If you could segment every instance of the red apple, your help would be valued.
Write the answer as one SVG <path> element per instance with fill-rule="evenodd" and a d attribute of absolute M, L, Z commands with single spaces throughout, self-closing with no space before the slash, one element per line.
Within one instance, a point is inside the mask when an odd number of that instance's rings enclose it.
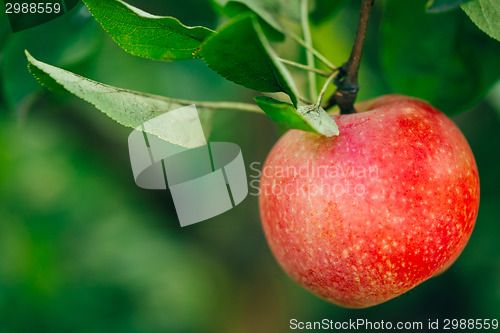
<path fill-rule="evenodd" d="M 368 111 L 354 114 L 333 116 L 340 129 L 340 136 L 330 138 L 298 130 L 289 130 L 274 146 L 264 165 L 261 178 L 259 204 L 263 228 L 270 247 L 278 262 L 292 278 L 311 292 L 328 301 L 345 307 L 360 308 L 376 305 L 402 294 L 431 277 L 444 271 L 455 261 L 464 248 L 471 234 L 477 217 L 479 202 L 479 181 L 477 167 L 469 145 L 461 132 L 450 119 L 424 101 L 405 96 L 389 95 L 362 104 Z"/>

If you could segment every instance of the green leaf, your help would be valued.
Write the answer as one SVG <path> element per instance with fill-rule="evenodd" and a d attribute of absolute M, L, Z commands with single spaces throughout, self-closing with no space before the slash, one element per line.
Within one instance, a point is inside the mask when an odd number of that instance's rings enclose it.
<path fill-rule="evenodd" d="M 427 12 L 432 13 L 437 13 L 452 10 L 457 8 L 462 4 L 469 0 L 429 0 L 426 6 L 427 10 Z"/>
<path fill-rule="evenodd" d="M 262 110 L 274 121 L 287 127 L 316 133 L 330 137 L 339 135 L 339 131 L 335 122 L 326 112 L 322 107 L 317 108 L 313 105 L 300 105 L 297 110 L 292 104 L 287 103 L 265 96 L 256 96 L 254 99 Z"/>
<path fill-rule="evenodd" d="M 230 18 L 233 18 L 240 15 L 253 13 L 257 15 L 259 23 L 261 26 L 267 38 L 272 41 L 280 42 L 284 41 L 285 37 L 284 33 L 282 32 L 283 28 L 277 29 L 272 26 L 265 20 L 256 13 L 246 5 L 240 2 L 236 1 L 225 1 L 223 6 L 218 2 L 222 2 L 218 0 L 211 0 L 212 3 L 216 10 L 220 15 L 224 15 Z"/>
<path fill-rule="evenodd" d="M 35 59 L 26 51 L 30 70 L 40 83 L 52 90 L 65 90 L 92 104 L 98 109 L 119 123 L 128 127 L 137 128 L 148 121 L 167 112 L 175 110 L 188 105 L 196 104 L 195 102 L 179 100 L 122 89 L 99 83 L 59 68 L 46 64 Z M 174 121 L 161 128 L 153 128 L 146 131 L 174 144 L 189 148 L 205 145 L 205 139 L 197 133 L 196 121 L 192 122 L 180 119 L 168 119 Z M 196 106 L 204 130 L 208 133 L 214 113 L 214 108 Z"/>
<path fill-rule="evenodd" d="M 476 25 L 487 34 L 491 37 L 496 39 L 500 41 L 500 1 L 484 0 L 474 0 L 463 4 L 462 8 L 465 12 Z"/>
<path fill-rule="evenodd" d="M 300 22 L 300 1 L 294 0 L 293 1 L 287 0 L 214 0 L 214 2 L 223 8 L 225 13 L 232 16 L 245 12 L 243 6 L 248 8 L 260 17 L 265 22 L 278 31 L 285 32 L 285 29 L 281 21 L 288 20 L 296 22 Z"/>
<path fill-rule="evenodd" d="M 43 24 L 35 28 L 12 34 L 8 26 L 7 17 L 3 16 L 4 22 L 0 16 L 0 33 L 7 38 L 0 43 L 0 52 L 1 56 L 0 65 L 0 88 L 2 97 L 7 106 L 20 117 L 26 117 L 29 112 L 29 103 L 34 100 L 34 94 L 41 88 L 26 69 L 24 50 L 29 49 L 34 53 L 53 63 L 60 64 L 70 68 L 78 67 L 82 69 L 92 66 L 97 52 L 102 49 L 102 45 L 105 35 L 102 30 L 91 17 L 83 17 L 75 7 L 75 10 L 47 24 Z M 41 43 L 41 36 L 51 36 Z"/>
<path fill-rule="evenodd" d="M 381 46 L 382 54 L 382 65 L 392 92 L 418 97 L 426 100 L 449 115 L 469 109 L 485 97 L 489 90 L 500 77 L 500 68 L 499 64 L 500 44 L 487 36 L 474 26 L 462 11 L 451 11 L 436 15 L 430 15 L 425 12 L 425 0 L 402 1 L 398 0 L 388 0 L 382 30 Z"/>
<path fill-rule="evenodd" d="M 310 17 L 312 21 L 316 23 L 320 23 L 328 19 L 337 13 L 341 8 L 347 4 L 347 0 L 316 0 L 314 10 L 310 13 Z"/>
<path fill-rule="evenodd" d="M 188 27 L 179 22 L 176 18 L 155 16 L 132 6 L 120 0 L 83 0 L 94 17 L 120 46 L 126 51 L 134 55 L 154 60 L 173 61 L 177 60 L 199 58 L 199 52 L 200 46 L 206 38 L 213 34 L 213 30 L 203 27 Z"/>
<path fill-rule="evenodd" d="M 278 59 L 253 15 L 244 14 L 237 17 L 205 42 L 202 47 L 202 57 L 209 67 L 227 79 L 251 89 L 263 92 L 284 92 L 288 94 L 293 104 L 297 105 L 297 90 L 289 72 Z"/>

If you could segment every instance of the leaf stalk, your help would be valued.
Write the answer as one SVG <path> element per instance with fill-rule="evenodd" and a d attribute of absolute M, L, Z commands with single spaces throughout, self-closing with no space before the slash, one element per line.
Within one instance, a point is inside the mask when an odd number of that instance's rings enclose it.
<path fill-rule="evenodd" d="M 304 41 L 309 47 L 313 48 L 312 42 L 312 38 L 309 24 L 308 9 L 308 0 L 302 0 L 301 7 L 301 22 Z M 317 85 L 316 78 L 313 72 L 308 72 L 308 76 L 309 96 L 311 99 L 315 99 L 317 94 Z M 306 52 L 306 58 L 307 66 L 314 68 L 315 66 L 314 55 L 310 52 Z"/>
<path fill-rule="evenodd" d="M 303 47 L 310 52 L 317 58 L 321 61 L 328 67 L 332 70 L 336 70 L 338 68 L 332 64 L 329 60 L 313 47 L 309 45 L 302 39 L 298 36 L 292 32 L 286 31 L 285 33 L 286 35 L 294 40 Z"/>
<path fill-rule="evenodd" d="M 328 87 L 331 83 L 337 74 L 338 71 L 335 71 L 331 73 L 323 85 L 318 97 L 318 98 L 315 104 L 315 107 L 320 107 L 321 105 L 322 100 L 326 91 Z"/>
<path fill-rule="evenodd" d="M 312 67 L 293 61 L 285 59 L 279 58 L 278 59 L 279 61 L 285 64 L 301 69 L 314 73 L 321 76 L 328 77 L 332 74 L 318 69 L 314 67 Z"/>

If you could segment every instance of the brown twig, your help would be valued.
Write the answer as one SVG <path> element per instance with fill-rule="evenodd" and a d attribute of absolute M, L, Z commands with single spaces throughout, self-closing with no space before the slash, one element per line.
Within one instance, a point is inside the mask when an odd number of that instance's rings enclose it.
<path fill-rule="evenodd" d="M 342 114 L 355 113 L 354 105 L 359 88 L 358 81 L 358 74 L 365 36 L 372 6 L 376 0 L 362 0 L 361 11 L 356 35 L 353 47 L 348 61 L 341 66 L 334 83 L 338 87 L 334 94 L 329 99 L 326 108 L 329 108 L 335 105 L 339 105 L 340 110 Z"/>

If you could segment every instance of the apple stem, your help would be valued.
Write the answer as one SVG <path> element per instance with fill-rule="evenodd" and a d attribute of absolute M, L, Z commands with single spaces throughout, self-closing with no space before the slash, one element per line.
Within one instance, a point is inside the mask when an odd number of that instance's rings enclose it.
<path fill-rule="evenodd" d="M 341 114 L 355 113 L 354 104 L 359 90 L 358 79 L 358 72 L 368 23 L 372 7 L 375 1 L 376 0 L 362 0 L 361 9 L 357 32 L 352 50 L 348 61 L 339 68 L 339 72 L 334 82 L 337 87 L 337 89 L 333 95 L 328 100 L 327 108 L 337 105 L 339 106 Z"/>

